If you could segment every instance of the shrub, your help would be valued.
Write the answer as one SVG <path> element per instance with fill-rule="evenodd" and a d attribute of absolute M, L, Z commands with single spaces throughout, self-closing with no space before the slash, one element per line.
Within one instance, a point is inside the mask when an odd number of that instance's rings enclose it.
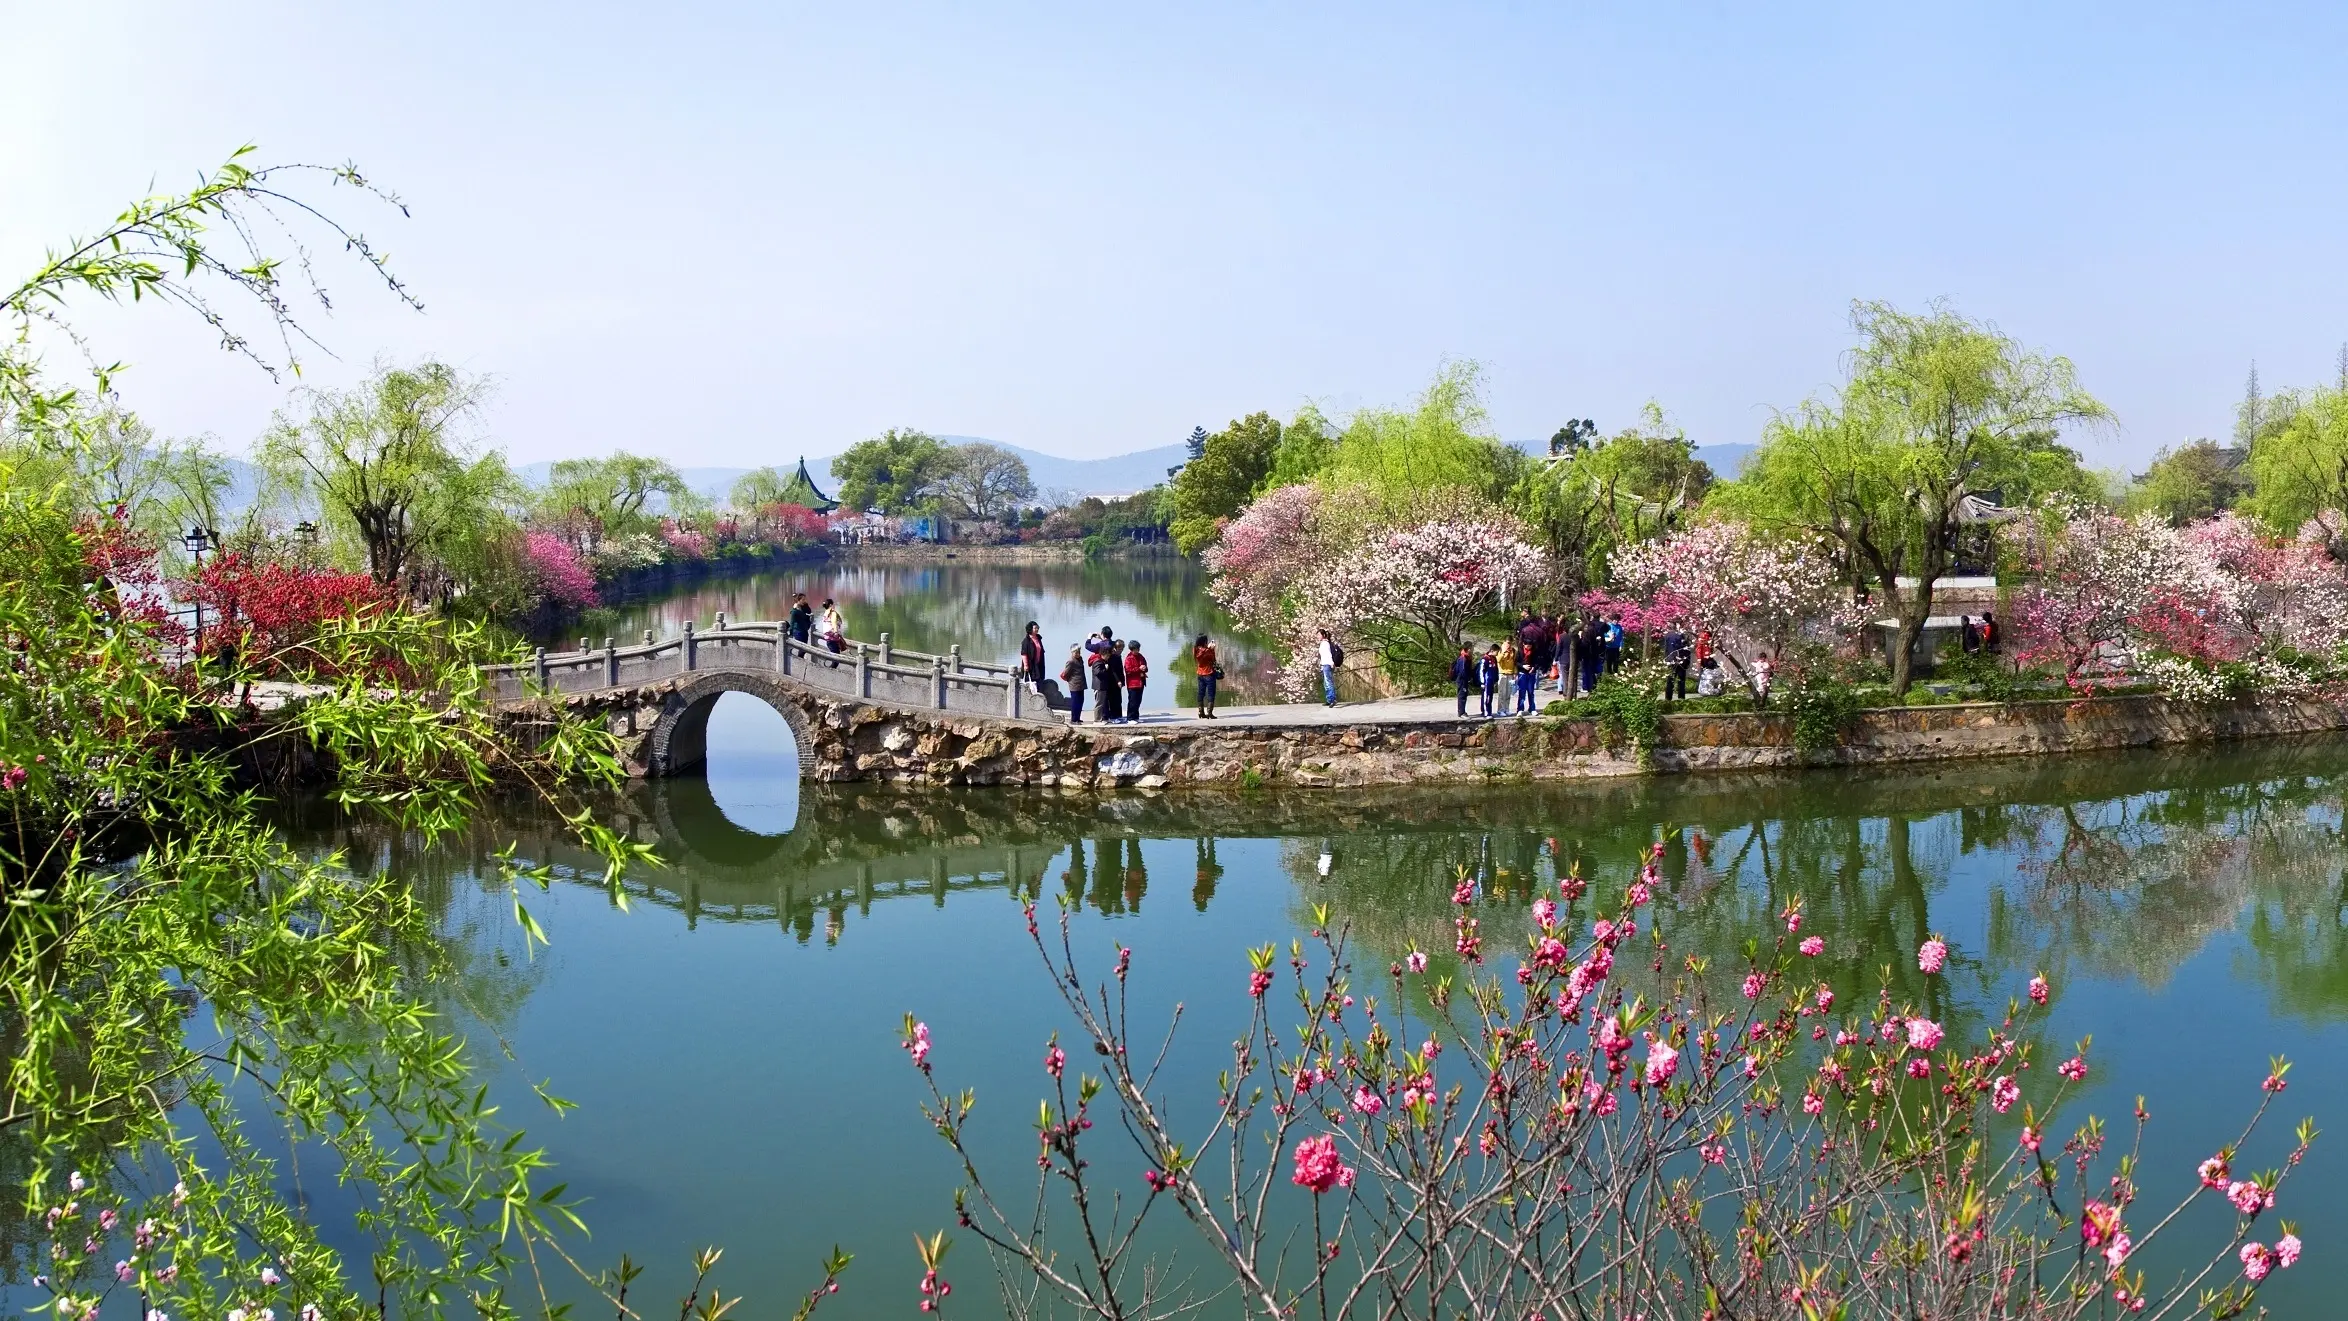
<path fill-rule="evenodd" d="M 2259 1223 L 2314 1140 L 2308 1123 L 2270 1171 L 2236 1173 L 2289 1067 L 2270 1065 L 2247 1127 L 2199 1168 L 2139 1169 L 2128 1142 L 2107 1153 L 2104 1125 L 2090 1115 L 2065 1137 L 2053 1121 L 2090 1074 L 2085 1044 L 2048 1068 L 2043 977 L 1975 1042 L 1956 1043 L 1929 1006 L 1895 1001 L 1889 975 L 1873 999 L 1843 1006 L 1813 968 L 1824 941 L 1802 937 L 1799 898 L 1783 911 L 1784 932 L 1720 967 L 1648 930 L 1662 844 L 1602 917 L 1578 874 L 1538 902 L 1513 966 L 1487 970 L 1478 883 L 1459 871 L 1452 952 L 1401 951 L 1378 971 L 1385 997 L 1358 980 L 1350 932 L 1316 905 L 1312 942 L 1253 949 L 1230 994 L 1248 996 L 1249 1019 L 1195 1124 L 1172 1111 L 1164 1045 L 1129 1033 L 1129 948 L 1090 990 L 1074 957 L 1065 897 L 1056 936 L 1046 939 L 1032 889 L 1024 895 L 1028 930 L 1078 1039 L 1046 1041 L 1033 1189 L 999 1192 L 964 1136 L 976 1095 L 940 1086 L 931 1054 L 953 1050 L 907 1014 L 904 1044 L 929 1093 L 923 1110 L 961 1164 L 956 1221 L 993 1251 L 1007 1296 L 1099 1317 L 1173 1317 L 1226 1290 L 1247 1316 L 1628 1316 L 2065 1318 L 2204 1307 L 2223 1316 L 2250 1308 L 2262 1280 L 2304 1250 L 2287 1220 L 2271 1244 Z M 2152 1289 L 2130 1262 L 2197 1200 L 2229 1213 L 2231 1232 L 2206 1269 Z M 1130 1269 L 1127 1255 L 1153 1212 L 1192 1223 L 1213 1260 L 1195 1294 L 1188 1273 Z M 942 1297 L 943 1234 L 924 1243 L 924 1297 Z M 1915 956 L 1926 977 L 1939 976 L 1949 951 L 1935 936 Z M 2176 1187 L 2175 1210 L 2135 1210 L 2148 1187 Z"/>
<path fill-rule="evenodd" d="M 1794 745 L 1806 755 L 1822 753 L 1841 744 L 1844 731 L 1860 712 L 1860 696 L 1853 687 L 1830 678 L 1817 678 L 1798 684 L 1789 690 L 1786 697 L 1786 708 L 1793 718 Z M 1911 689 L 1911 699 L 1924 689 Z"/>

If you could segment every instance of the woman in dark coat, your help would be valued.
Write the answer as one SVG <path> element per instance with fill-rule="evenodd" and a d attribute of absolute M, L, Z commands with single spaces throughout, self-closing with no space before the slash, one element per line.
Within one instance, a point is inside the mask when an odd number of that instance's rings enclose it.
<path fill-rule="evenodd" d="M 1039 689 L 1046 676 L 1046 655 L 1039 624 L 1030 620 L 1026 625 L 1021 645 L 1021 666 L 1030 685 Z"/>

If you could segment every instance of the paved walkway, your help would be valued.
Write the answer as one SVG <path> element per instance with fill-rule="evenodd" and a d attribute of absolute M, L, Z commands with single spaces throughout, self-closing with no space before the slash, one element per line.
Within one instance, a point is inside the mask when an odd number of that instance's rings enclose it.
<path fill-rule="evenodd" d="M 1226 726 L 1257 727 L 1320 726 L 1383 723 L 1456 723 L 1458 719 L 1456 699 L 1449 695 L 1438 697 L 1414 697 L 1342 702 L 1333 708 L 1318 702 L 1309 703 L 1219 707 L 1214 721 L 1196 719 L 1193 708 L 1145 708 L 1140 725 L 1126 724 L 1108 725 L 1108 729 L 1123 731 L 1139 728 L 1176 726 L 1195 727 Z M 1558 699 L 1553 689 L 1545 687 L 1536 695 L 1536 710 Z M 1479 698 L 1470 697 L 1468 719 L 1478 720 Z M 1101 729 L 1088 706 L 1083 727 Z"/>

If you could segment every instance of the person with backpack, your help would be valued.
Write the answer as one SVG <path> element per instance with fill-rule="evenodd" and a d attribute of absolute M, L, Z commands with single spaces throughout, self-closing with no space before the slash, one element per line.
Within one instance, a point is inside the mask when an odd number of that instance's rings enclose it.
<path fill-rule="evenodd" d="M 1067 660 L 1059 675 L 1066 694 L 1071 725 L 1081 725 L 1085 699 L 1087 663 L 1081 645 L 1071 644 Z"/>
<path fill-rule="evenodd" d="M 1534 661 L 1534 648 L 1530 642 L 1521 641 L 1516 644 L 1517 656 L 1516 685 L 1516 713 L 1520 715 L 1531 715 L 1535 708 L 1535 693 L 1538 677 Z"/>
<path fill-rule="evenodd" d="M 1626 641 L 1625 631 L 1622 626 L 1620 613 L 1616 613 L 1607 620 L 1605 627 L 1604 649 L 1604 671 L 1611 675 L 1620 670 Z"/>
<path fill-rule="evenodd" d="M 1344 654 L 1342 646 L 1335 641 L 1327 629 L 1320 629 L 1319 633 L 1318 650 L 1318 661 L 1324 686 L 1326 706 L 1333 708 L 1337 705 L 1336 670 L 1343 664 Z"/>
<path fill-rule="evenodd" d="M 1499 688 L 1500 675 L 1498 646 L 1494 644 L 1488 647 L 1481 660 L 1479 668 L 1479 676 L 1481 692 L 1481 715 L 1487 718 L 1494 716 L 1494 704 Z"/>
<path fill-rule="evenodd" d="M 1123 678 L 1125 690 L 1125 717 L 1128 723 L 1140 723 L 1143 694 L 1149 670 L 1138 641 L 1127 642 L 1123 663 Z"/>
<path fill-rule="evenodd" d="M 1216 649 L 1211 643 L 1208 635 L 1202 634 L 1196 638 L 1192 655 L 1196 675 L 1197 693 L 1197 717 L 1203 719 L 1215 718 L 1215 707 L 1219 683 L 1223 675 Z"/>
<path fill-rule="evenodd" d="M 1472 645 L 1463 641 L 1451 666 L 1451 675 L 1455 683 L 1458 717 L 1466 718 L 1469 697 L 1478 685 L 1477 665 L 1472 650 Z"/>
<path fill-rule="evenodd" d="M 2002 644 L 2002 631 L 1990 611 L 1984 610 L 1981 617 L 1979 628 L 1982 650 L 1985 654 L 1993 656 L 1999 655 Z"/>
<path fill-rule="evenodd" d="M 792 597 L 788 617 L 789 636 L 792 640 L 804 645 L 810 642 L 814 621 L 814 611 L 804 592 L 795 592 Z"/>
<path fill-rule="evenodd" d="M 1104 641 L 1102 645 L 1094 650 L 1092 663 L 1097 713 L 1100 720 L 1106 724 L 1122 723 L 1123 693 L 1122 643 Z"/>

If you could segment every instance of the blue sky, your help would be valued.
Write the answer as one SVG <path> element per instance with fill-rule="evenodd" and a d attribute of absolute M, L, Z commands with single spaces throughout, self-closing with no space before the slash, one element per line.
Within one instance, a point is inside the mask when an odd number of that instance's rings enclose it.
<path fill-rule="evenodd" d="M 2269 386 L 2329 381 L 2348 328 L 2348 5 L 1220 6 L 393 4 L 157 4 L 0 0 L 11 68 L 0 99 L 0 271 L 25 271 L 43 248 L 254 140 L 269 159 L 354 160 L 405 196 L 412 219 L 355 211 L 429 307 L 409 315 L 330 265 L 341 301 L 310 379 L 340 384 L 377 356 L 439 355 L 499 380 L 485 431 L 519 461 L 627 447 L 694 464 L 752 464 L 828 452 L 893 424 L 994 437 L 1073 457 L 1142 449 L 1253 410 L 1402 402 L 1449 356 L 1483 362 L 1497 430 L 1543 436 L 1569 415 L 1619 427 L 1653 397 L 1704 443 L 1750 442 L 1770 413 L 1834 382 L 1853 297 L 1951 301 L 2035 346 L 2071 356 L 2122 426 L 2083 445 L 2094 462 L 2121 466 L 2190 435 L 2224 435 L 2252 359 Z M 248 442 L 283 391 L 217 351 L 199 326 L 145 312 L 90 317 L 134 404 L 166 430 Z"/>

